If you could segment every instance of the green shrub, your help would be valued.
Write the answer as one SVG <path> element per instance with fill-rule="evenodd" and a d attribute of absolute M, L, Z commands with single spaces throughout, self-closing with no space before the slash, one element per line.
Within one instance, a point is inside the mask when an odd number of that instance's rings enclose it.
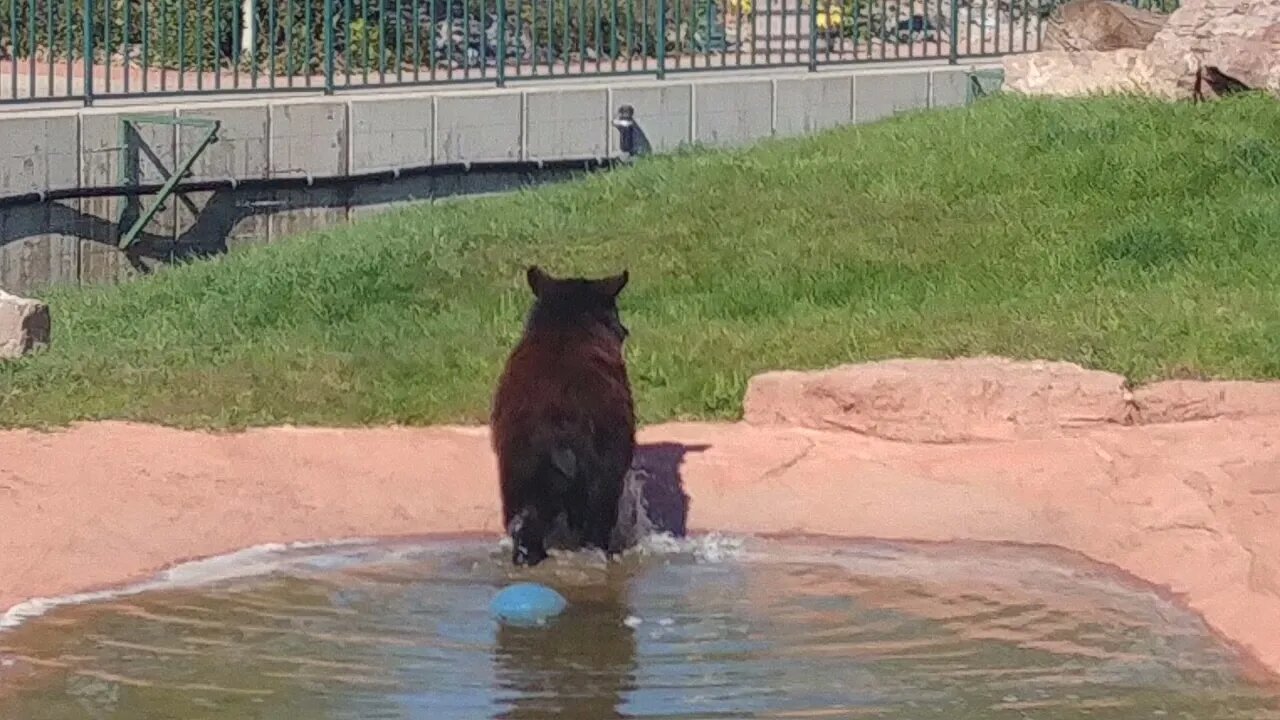
<path fill-rule="evenodd" d="M 654 57 L 665 33 L 666 50 L 674 50 L 679 45 L 677 27 L 695 16 L 695 0 L 667 0 L 667 23 L 659 22 L 659 0 L 557 0 L 554 5 L 555 17 L 547 17 L 547 3 L 523 2 L 520 9 L 520 20 L 532 33 L 533 45 L 540 50 L 540 60 L 546 60 L 548 53 L 552 58 L 564 59 L 581 57 L 620 58 L 639 56 Z"/>
<path fill-rule="evenodd" d="M 234 0 L 107 0 L 90 3 L 83 0 L 0 0 L 0 42 L 18 57 L 36 56 L 48 59 L 79 59 L 84 57 L 86 6 L 90 9 L 90 39 L 94 61 L 103 62 L 109 55 L 117 57 L 126 51 L 134 63 L 145 63 L 150 66 L 208 70 L 220 66 L 231 50 L 234 24 L 238 19 L 238 7 Z"/>
<path fill-rule="evenodd" d="M 62 0 L 0 0 L 0 44 L 16 57 L 30 57 L 36 48 L 43 57 L 74 58 L 83 57 L 84 39 L 84 0 L 69 2 Z M 97 14 L 93 17 L 92 35 L 95 40 L 104 37 L 105 23 L 103 15 Z"/>

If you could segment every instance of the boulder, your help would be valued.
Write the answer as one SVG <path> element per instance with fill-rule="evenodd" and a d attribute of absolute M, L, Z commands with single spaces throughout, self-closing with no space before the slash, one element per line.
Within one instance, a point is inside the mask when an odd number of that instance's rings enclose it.
<path fill-rule="evenodd" d="M 49 309 L 45 303 L 36 300 L 15 296 L 0 290 L 0 360 L 17 358 L 49 343 L 51 326 Z"/>
<path fill-rule="evenodd" d="M 760 374 L 750 379 L 744 401 L 744 420 L 754 425 L 787 425 L 823 430 L 843 430 L 896 441 L 936 443 L 1007 440 L 1058 435 L 1069 429 L 1102 424 L 1128 424 L 1133 406 L 1123 376 L 1087 369 L 1067 362 L 1017 361 L 1000 358 L 967 358 L 950 360 L 896 360 L 844 366 L 813 372 L 780 371 Z"/>
<path fill-rule="evenodd" d="M 1219 95 L 1227 91 L 1246 89 L 1265 90 L 1280 98 L 1280 0 L 1184 0 L 1146 50 L 1152 77 L 1150 83 L 1155 94 L 1168 98 L 1190 98 L 1198 95 Z"/>
<path fill-rule="evenodd" d="M 1214 381 L 1170 380 L 1155 383 L 1135 389 L 1133 394 L 1140 424 L 1164 424 L 1225 418 L 1234 419 L 1280 415 L 1280 383 L 1253 381 Z"/>
<path fill-rule="evenodd" d="M 1151 26 L 1131 27 L 1121 21 L 1128 16 L 1112 10 L 1089 10 L 1107 4 L 1100 0 L 1083 0 L 1071 14 L 1063 13 L 1064 29 L 1051 41 L 1046 38 L 1047 51 L 1026 55 L 1005 57 L 1005 86 L 1017 93 L 1055 95 L 1077 95 L 1089 93 L 1141 93 L 1172 100 L 1213 97 L 1243 90 L 1265 90 L 1280 98 L 1280 0 L 1184 0 L 1143 49 L 1128 47 L 1110 50 L 1099 49 L 1119 42 L 1136 43 Z M 1067 23 L 1066 18 L 1106 18 L 1113 25 L 1096 27 L 1086 32 L 1080 19 Z"/>
<path fill-rule="evenodd" d="M 1098 94 L 1139 94 L 1147 91 L 1143 78 L 1150 76 L 1143 49 L 1124 49 L 1110 52 L 1092 51 L 1081 52 L 1049 51 L 1007 56 L 1004 61 L 1005 74 L 1004 87 L 1011 91 L 1032 95 L 1078 96 Z"/>
<path fill-rule="evenodd" d="M 1072 0 L 1057 8 L 1046 23 L 1042 50 L 1071 52 L 1090 51 L 1111 51 L 1123 49 L 1145 49 L 1168 20 L 1166 15 L 1107 0 Z"/>

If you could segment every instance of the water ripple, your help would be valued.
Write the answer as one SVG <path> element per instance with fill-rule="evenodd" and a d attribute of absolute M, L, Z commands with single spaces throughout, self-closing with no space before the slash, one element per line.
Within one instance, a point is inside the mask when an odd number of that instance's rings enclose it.
<path fill-rule="evenodd" d="M 611 718 L 965 718 L 1088 717 L 1104 720 L 1169 717 L 1280 720 L 1276 693 L 1243 681 L 1233 652 L 1215 641 L 1198 618 L 1147 590 L 1095 568 L 1024 550 L 805 540 L 767 541 L 714 536 L 691 540 L 651 538 L 617 565 L 590 554 L 563 555 L 531 571 L 512 570 L 500 545 L 481 542 L 356 544 L 272 549 L 240 555 L 250 568 L 223 559 L 201 583 L 194 571 L 171 574 L 179 581 L 77 604 L 50 603 L 0 639 L 0 717 L 62 720 L 111 716 L 286 720 L 298 717 L 413 719 L 482 718 L 596 720 Z M 500 628 L 487 617 L 487 599 L 500 587 L 518 578 L 551 583 L 571 600 L 567 615 L 544 629 Z"/>

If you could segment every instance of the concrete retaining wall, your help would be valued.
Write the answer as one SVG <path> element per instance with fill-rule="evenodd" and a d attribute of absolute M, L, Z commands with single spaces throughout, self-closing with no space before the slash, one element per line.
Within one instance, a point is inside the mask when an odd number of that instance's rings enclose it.
<path fill-rule="evenodd" d="M 0 198 L 32 193 L 118 186 L 122 174 L 143 184 L 162 183 L 201 138 L 197 129 L 148 123 L 127 136 L 121 154 L 121 119 L 129 113 L 220 120 L 219 138 L 193 165 L 190 181 L 258 181 L 339 178 L 420 166 L 602 159 L 619 155 L 619 135 L 610 123 L 620 105 L 634 106 L 636 121 L 653 152 L 664 152 L 692 142 L 718 147 L 742 145 L 768 137 L 800 135 L 848 123 L 874 121 L 902 111 L 964 104 L 969 67 L 921 66 L 740 75 L 724 73 L 659 80 L 614 79 L 466 91 L 424 90 L 340 97 L 280 97 L 218 102 L 184 101 L 162 106 L 106 107 L 0 114 Z M 135 217 L 149 198 L 97 197 L 0 207 L 0 287 L 23 294 L 59 282 L 115 282 L 169 258 L 223 252 L 240 244 L 259 243 L 338 222 L 401 202 L 500 190 L 548 178 L 531 171 L 508 171 L 394 180 L 353 178 L 349 184 L 303 189 L 220 189 L 183 193 L 147 225 L 137 252 L 127 255 L 114 248 L 125 227 L 119 219 Z"/>

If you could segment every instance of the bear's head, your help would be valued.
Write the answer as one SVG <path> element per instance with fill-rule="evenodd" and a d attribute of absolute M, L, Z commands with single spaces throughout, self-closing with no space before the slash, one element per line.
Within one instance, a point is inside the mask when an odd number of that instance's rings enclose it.
<path fill-rule="evenodd" d="M 615 276 L 595 279 L 581 278 L 554 278 L 535 265 L 528 268 L 526 273 L 528 284 L 536 298 L 526 326 L 527 331 L 557 328 L 605 329 L 620 343 L 627 338 L 629 331 L 621 322 L 616 300 L 630 278 L 627 269 Z"/>

